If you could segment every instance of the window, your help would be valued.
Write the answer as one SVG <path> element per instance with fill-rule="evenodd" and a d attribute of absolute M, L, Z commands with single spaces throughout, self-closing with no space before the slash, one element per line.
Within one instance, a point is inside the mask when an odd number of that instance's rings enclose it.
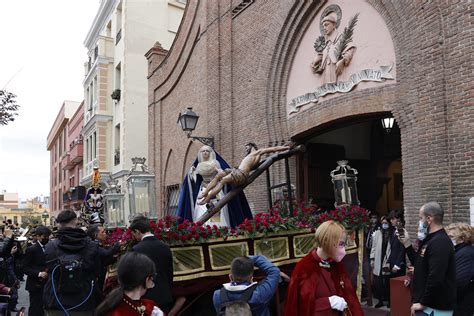
<path fill-rule="evenodd" d="M 121 85 L 121 63 L 120 63 L 116 66 L 115 73 L 115 89 L 120 89 Z"/>
<path fill-rule="evenodd" d="M 178 204 L 180 191 L 180 186 L 179 184 L 175 184 L 166 187 L 166 199 L 165 214 L 163 215 L 168 215 L 175 216 L 177 212 L 178 208 Z"/>
<path fill-rule="evenodd" d="M 117 124 L 115 127 L 114 140 L 115 144 L 114 161 L 114 165 L 116 165 L 120 164 L 120 124 Z"/>
<path fill-rule="evenodd" d="M 92 157 L 95 158 L 97 157 L 97 153 L 96 151 L 97 147 L 97 143 L 96 132 L 93 133 L 92 142 L 92 148 L 93 146 L 92 151 L 93 149 L 92 153 Z"/>

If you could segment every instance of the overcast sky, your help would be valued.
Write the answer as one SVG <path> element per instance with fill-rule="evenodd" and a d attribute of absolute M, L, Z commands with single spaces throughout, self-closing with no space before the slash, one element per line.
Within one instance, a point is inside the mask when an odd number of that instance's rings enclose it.
<path fill-rule="evenodd" d="M 0 89 L 5 89 L 17 95 L 17 103 L 21 106 L 17 119 L 5 127 L 0 125 L 0 191 L 17 192 L 22 200 L 42 195 L 49 196 L 49 155 L 46 139 L 58 112 L 64 100 L 82 101 L 83 97 L 82 81 L 84 77 L 84 63 L 87 59 L 86 50 L 83 44 L 85 38 L 99 7 L 100 0 L 0 0 L 0 32 L 1 36 L 0 59 Z"/>

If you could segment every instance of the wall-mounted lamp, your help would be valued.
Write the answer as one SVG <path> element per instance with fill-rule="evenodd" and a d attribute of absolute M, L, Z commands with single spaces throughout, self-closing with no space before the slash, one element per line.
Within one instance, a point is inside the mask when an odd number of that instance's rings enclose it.
<path fill-rule="evenodd" d="M 199 141 L 204 144 L 214 148 L 214 137 L 204 137 L 190 136 L 196 127 L 199 117 L 193 110 L 192 112 L 192 107 L 188 107 L 186 111 L 182 115 L 180 112 L 178 119 L 178 123 L 182 129 L 186 134 L 188 138 Z"/>

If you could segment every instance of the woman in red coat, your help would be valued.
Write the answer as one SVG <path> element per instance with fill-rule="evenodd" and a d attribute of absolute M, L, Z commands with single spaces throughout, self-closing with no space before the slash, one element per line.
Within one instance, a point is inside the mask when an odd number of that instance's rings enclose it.
<path fill-rule="evenodd" d="M 327 221 L 320 225 L 316 231 L 315 236 L 315 244 L 316 248 L 298 262 L 292 274 L 287 297 L 285 304 L 285 316 L 339 316 L 343 315 L 362 316 L 364 315 L 350 279 L 341 261 L 345 255 L 345 245 L 346 235 L 344 227 L 339 223 L 332 221 Z"/>
<path fill-rule="evenodd" d="M 112 291 L 96 309 L 95 315 L 102 316 L 121 316 L 125 315 L 132 316 L 163 316 L 163 312 L 156 307 L 154 301 L 140 298 L 146 293 L 147 289 L 154 287 L 154 283 L 155 267 L 153 262 L 145 255 L 135 252 L 131 252 L 124 255 L 119 261 L 117 273 L 120 287 Z"/>

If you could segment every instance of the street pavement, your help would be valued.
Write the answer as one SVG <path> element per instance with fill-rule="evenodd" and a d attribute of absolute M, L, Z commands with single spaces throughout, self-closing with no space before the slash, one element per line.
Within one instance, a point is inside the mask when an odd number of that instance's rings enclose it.
<path fill-rule="evenodd" d="M 21 307 L 25 307 L 26 310 L 25 315 L 28 315 L 29 299 L 29 295 L 27 291 L 25 290 L 26 278 L 25 276 L 25 281 L 22 281 L 21 284 L 20 288 L 18 292 L 18 296 L 19 296 L 18 300 L 17 309 L 20 309 Z M 12 313 L 12 315 L 15 315 L 15 313 Z"/>

